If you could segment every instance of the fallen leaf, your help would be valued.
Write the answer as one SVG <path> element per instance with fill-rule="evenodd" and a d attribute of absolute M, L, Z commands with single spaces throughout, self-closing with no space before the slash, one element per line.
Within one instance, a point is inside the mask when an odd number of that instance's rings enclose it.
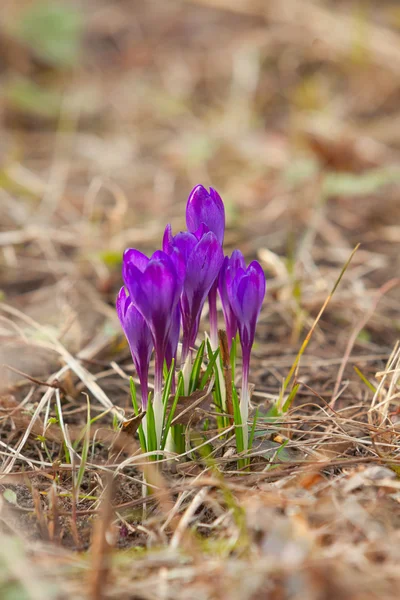
<path fill-rule="evenodd" d="M 204 389 L 202 390 L 197 390 L 188 396 L 181 396 L 178 401 L 172 422 L 172 425 L 180 424 L 188 426 L 189 422 L 193 425 L 201 420 L 204 416 L 203 412 L 210 409 L 211 402 L 214 400 L 211 392 Z M 171 409 L 174 397 L 172 395 L 169 400 L 169 410 Z"/>
<path fill-rule="evenodd" d="M 134 435 L 138 429 L 140 424 L 142 421 L 146 413 L 146 411 L 142 411 L 137 415 L 129 419 L 122 423 L 121 431 L 129 435 Z"/>

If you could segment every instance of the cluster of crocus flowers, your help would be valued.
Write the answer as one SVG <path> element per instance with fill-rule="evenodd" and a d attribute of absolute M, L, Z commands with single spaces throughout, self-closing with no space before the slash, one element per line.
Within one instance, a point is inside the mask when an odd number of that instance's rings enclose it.
<path fill-rule="evenodd" d="M 162 401 L 163 373 L 164 362 L 169 369 L 176 358 L 181 330 L 182 349 L 180 355 L 181 364 L 190 363 L 191 352 L 196 342 L 202 311 L 207 298 L 209 305 L 210 339 L 214 351 L 218 344 L 217 297 L 219 293 L 223 310 L 229 346 L 239 331 L 242 352 L 242 387 L 240 405 L 242 423 L 247 424 L 249 399 L 248 390 L 248 380 L 251 350 L 254 340 L 256 324 L 265 294 L 265 277 L 259 262 L 253 261 L 247 268 L 241 251 L 235 250 L 230 257 L 224 257 L 223 246 L 225 227 L 225 213 L 222 199 L 212 187 L 209 192 L 199 184 L 192 191 L 187 202 L 186 213 L 187 230 L 174 235 L 170 225 L 166 226 L 162 242 L 162 250 L 158 250 L 149 258 L 134 248 L 124 252 L 122 273 L 124 284 L 117 297 L 117 311 L 123 330 L 128 341 L 141 386 L 142 407 L 145 412 L 149 401 L 148 384 L 149 363 L 153 349 L 155 357 L 154 396 L 152 400 L 158 444 L 162 435 L 164 409 Z"/>

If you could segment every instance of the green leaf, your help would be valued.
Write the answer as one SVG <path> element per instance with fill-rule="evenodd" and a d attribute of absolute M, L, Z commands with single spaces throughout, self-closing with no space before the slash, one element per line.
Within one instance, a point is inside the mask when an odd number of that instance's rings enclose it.
<path fill-rule="evenodd" d="M 112 425 L 113 431 L 117 431 L 119 428 L 119 421 L 117 416 L 114 412 L 113 416 L 113 420 Z"/>
<path fill-rule="evenodd" d="M 185 451 L 185 429 L 183 425 L 178 424 L 171 427 L 171 433 L 174 444 L 175 450 L 178 454 L 183 454 Z"/>
<path fill-rule="evenodd" d="M 205 342 L 203 341 L 200 346 L 196 355 L 193 365 L 191 373 L 189 388 L 189 395 L 197 388 L 199 376 L 203 359 L 204 352 Z"/>
<path fill-rule="evenodd" d="M 23 77 L 17 77 L 10 80 L 6 85 L 3 91 L 4 97 L 11 107 L 25 114 L 32 115 L 48 119 L 54 119 L 58 117 L 61 103 L 61 96 L 58 92 L 40 87 L 32 81 Z"/>
<path fill-rule="evenodd" d="M 135 416 L 138 416 L 139 412 L 139 408 L 137 402 L 136 386 L 132 377 L 130 377 L 130 386 L 131 398 Z"/>
<path fill-rule="evenodd" d="M 162 400 L 164 408 L 163 418 L 163 422 L 164 424 L 166 411 L 168 403 L 168 397 L 169 399 L 172 384 L 172 380 L 174 375 L 175 365 L 175 361 L 173 358 L 172 363 L 170 369 L 165 378 L 165 381 L 163 393 Z"/>
<path fill-rule="evenodd" d="M 63 438 L 63 445 L 65 456 L 65 461 L 69 464 L 71 464 L 71 458 L 68 446 L 64 437 L 64 434 L 61 426 L 61 422 L 60 415 L 59 413 L 57 404 L 55 404 L 55 409 L 57 421 L 60 427 L 60 431 Z"/>
<path fill-rule="evenodd" d="M 265 439 L 258 444 L 254 449 L 257 453 L 258 456 L 263 458 L 268 461 L 271 461 L 273 457 L 275 460 L 278 459 L 283 462 L 289 462 L 294 460 L 293 453 L 290 453 L 286 447 L 290 440 L 286 440 L 281 443 L 278 443 L 272 440 Z"/>
<path fill-rule="evenodd" d="M 318 165 L 316 161 L 312 159 L 300 159 L 292 162 L 283 172 L 283 177 L 285 181 L 290 187 L 294 188 L 298 187 L 302 185 L 316 175 L 318 169 Z"/>
<path fill-rule="evenodd" d="M 370 332 L 366 329 L 362 329 L 357 336 L 357 341 L 366 342 L 371 342 L 371 336 Z"/>
<path fill-rule="evenodd" d="M 215 364 L 220 352 L 220 351 L 219 347 L 212 355 L 206 370 L 202 378 L 199 387 L 200 391 L 204 388 L 211 376 Z"/>
<path fill-rule="evenodd" d="M 107 250 L 103 250 L 105 251 L 100 252 L 98 256 L 102 261 L 105 265 L 111 268 L 118 267 L 122 264 L 122 253 L 119 251 Z"/>
<path fill-rule="evenodd" d="M 379 168 L 370 170 L 364 173 L 358 174 L 345 173 L 341 172 L 328 174 L 325 178 L 323 186 L 323 194 L 328 197 L 334 195 L 342 195 L 353 196 L 371 194 L 375 193 L 381 188 L 392 183 L 398 183 L 400 179 L 400 170 L 392 168 Z"/>
<path fill-rule="evenodd" d="M 78 8 L 66 2 L 40 2 L 29 6 L 25 11 L 17 27 L 16 35 L 28 45 L 29 45 L 37 56 L 56 67 L 70 67 L 76 64 L 80 55 L 83 30 L 83 17 Z"/>
<path fill-rule="evenodd" d="M 3 494 L 3 498 L 8 502 L 16 506 L 18 505 L 16 492 L 8 488 L 4 490 Z"/>
<path fill-rule="evenodd" d="M 136 387 L 132 377 L 130 377 L 130 386 L 131 396 L 133 407 L 134 413 L 136 417 L 139 415 L 139 407 L 137 401 Z M 139 426 L 138 431 L 141 449 L 145 454 L 147 450 L 146 438 L 142 423 L 142 421 Z"/>
<path fill-rule="evenodd" d="M 359 377 L 372 392 L 375 393 L 377 392 L 377 388 L 370 382 L 360 370 L 357 366 L 353 366 L 354 371 L 356 372 Z"/>
<path fill-rule="evenodd" d="M 243 452 L 244 448 L 243 432 L 241 415 L 240 408 L 239 398 L 235 387 L 232 385 L 232 398 L 234 413 L 234 420 L 236 427 L 235 426 L 236 445 L 238 453 Z"/>
<path fill-rule="evenodd" d="M 164 450 L 171 425 L 179 399 L 183 395 L 184 391 L 184 381 L 183 376 L 181 371 L 178 377 L 178 383 L 173 403 L 170 411 L 168 415 L 166 424 L 160 446 L 162 450 Z"/>
<path fill-rule="evenodd" d="M 296 397 L 300 384 L 295 384 L 290 392 L 288 397 L 285 402 L 282 408 L 282 412 L 285 413 L 289 410 L 292 404 Z"/>

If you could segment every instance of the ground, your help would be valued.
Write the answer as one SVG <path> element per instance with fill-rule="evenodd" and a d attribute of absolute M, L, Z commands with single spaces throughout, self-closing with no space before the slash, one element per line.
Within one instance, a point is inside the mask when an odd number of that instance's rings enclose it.
<path fill-rule="evenodd" d="M 0 588 L 2 599 L 222 599 L 365 600 L 399 598 L 400 520 L 399 396 L 400 262 L 400 12 L 397 1 L 305 0 L 186 0 L 177 1 L 91 0 L 86 3 L 3 3 L 0 14 L 0 297 L 0 452 L 3 460 L 0 482 Z M 188 193 L 195 184 L 213 185 L 224 198 L 227 214 L 226 253 L 238 246 L 249 260 L 258 258 L 266 272 L 267 290 L 252 357 L 253 403 L 260 411 L 251 470 L 238 472 L 233 449 L 218 441 L 212 462 L 199 452 L 189 461 L 165 461 L 161 471 L 146 463 L 132 434 L 117 435 L 119 414 L 132 414 L 128 376 L 136 374 L 113 307 L 121 281 L 121 255 L 130 245 L 148 253 L 157 249 L 167 221 L 177 231 L 185 226 L 184 211 Z M 142 476 L 153 485 L 153 494 L 143 499 Z M 293 389 L 299 389 L 288 411 L 281 408 Z M 274 405 L 279 409 L 274 420 L 264 418 Z M 85 432 L 89 408 L 92 427 Z"/>

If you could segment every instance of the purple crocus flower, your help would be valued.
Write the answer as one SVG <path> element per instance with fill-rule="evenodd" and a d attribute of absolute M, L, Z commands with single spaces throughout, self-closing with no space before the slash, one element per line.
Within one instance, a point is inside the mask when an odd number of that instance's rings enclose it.
<path fill-rule="evenodd" d="M 162 398 L 162 384 L 163 364 L 166 356 L 170 333 L 176 313 L 176 309 L 181 295 L 184 276 L 184 265 L 179 255 L 174 261 L 164 251 L 156 251 L 150 259 L 136 249 L 129 249 L 124 252 L 123 263 L 123 279 L 131 297 L 132 301 L 144 318 L 152 334 L 155 351 L 154 411 L 157 430 L 157 440 L 161 439 L 163 413 Z"/>
<path fill-rule="evenodd" d="M 218 283 L 218 289 L 221 300 L 225 321 L 228 343 L 229 351 L 231 348 L 232 340 L 235 338 L 238 326 L 236 316 L 231 306 L 228 294 L 227 283 L 227 276 L 231 280 L 233 280 L 239 268 L 245 271 L 246 267 L 244 258 L 240 250 L 234 250 L 231 257 L 226 256 L 220 271 Z"/>
<path fill-rule="evenodd" d="M 135 366 L 140 382 L 141 387 L 142 405 L 143 410 L 147 410 L 148 394 L 148 378 L 149 364 L 153 348 L 152 336 L 147 324 L 140 312 L 136 309 L 131 300 L 124 287 L 122 287 L 117 297 L 116 304 L 117 313 L 123 330 L 127 339 Z"/>
<path fill-rule="evenodd" d="M 214 233 L 222 247 L 225 229 L 225 213 L 223 201 L 214 188 L 210 187 L 210 193 L 201 185 L 197 185 L 191 192 L 188 199 L 186 209 L 186 223 L 189 232 L 194 233 L 198 231 L 202 224 L 205 224 L 209 230 Z"/>
<path fill-rule="evenodd" d="M 223 201 L 215 189 L 210 186 L 210 192 L 201 185 L 197 185 L 192 191 L 189 196 L 186 208 L 186 223 L 189 232 L 194 233 L 200 240 L 202 226 L 204 226 L 210 231 L 214 233 L 222 248 L 225 230 L 225 213 Z M 212 348 L 216 348 L 218 344 L 217 295 L 218 280 L 216 279 L 210 289 L 208 297 L 209 303 L 210 336 Z"/>
<path fill-rule="evenodd" d="M 181 301 L 183 337 L 182 348 L 182 361 L 184 362 L 188 355 L 190 348 L 194 345 L 198 331 L 201 312 L 208 294 L 218 274 L 223 261 L 223 254 L 221 246 L 213 232 L 207 231 L 203 224 L 200 228 L 200 240 L 195 234 L 188 232 L 182 232 L 173 237 L 171 227 L 167 225 L 163 239 L 163 251 L 170 255 L 173 261 L 183 262 L 185 266 L 185 276 Z"/>
<path fill-rule="evenodd" d="M 230 305 L 237 320 L 242 351 L 242 389 L 240 405 L 241 416 L 243 425 L 247 423 L 249 398 L 248 393 L 248 380 L 251 349 L 254 341 L 256 324 L 265 294 L 266 286 L 265 276 L 262 268 L 257 261 L 253 261 L 246 269 L 242 267 L 237 268 L 235 274 L 233 269 L 226 271 L 226 284 Z M 245 447 L 247 450 L 247 440 L 248 432 L 246 426 L 244 432 Z"/>

